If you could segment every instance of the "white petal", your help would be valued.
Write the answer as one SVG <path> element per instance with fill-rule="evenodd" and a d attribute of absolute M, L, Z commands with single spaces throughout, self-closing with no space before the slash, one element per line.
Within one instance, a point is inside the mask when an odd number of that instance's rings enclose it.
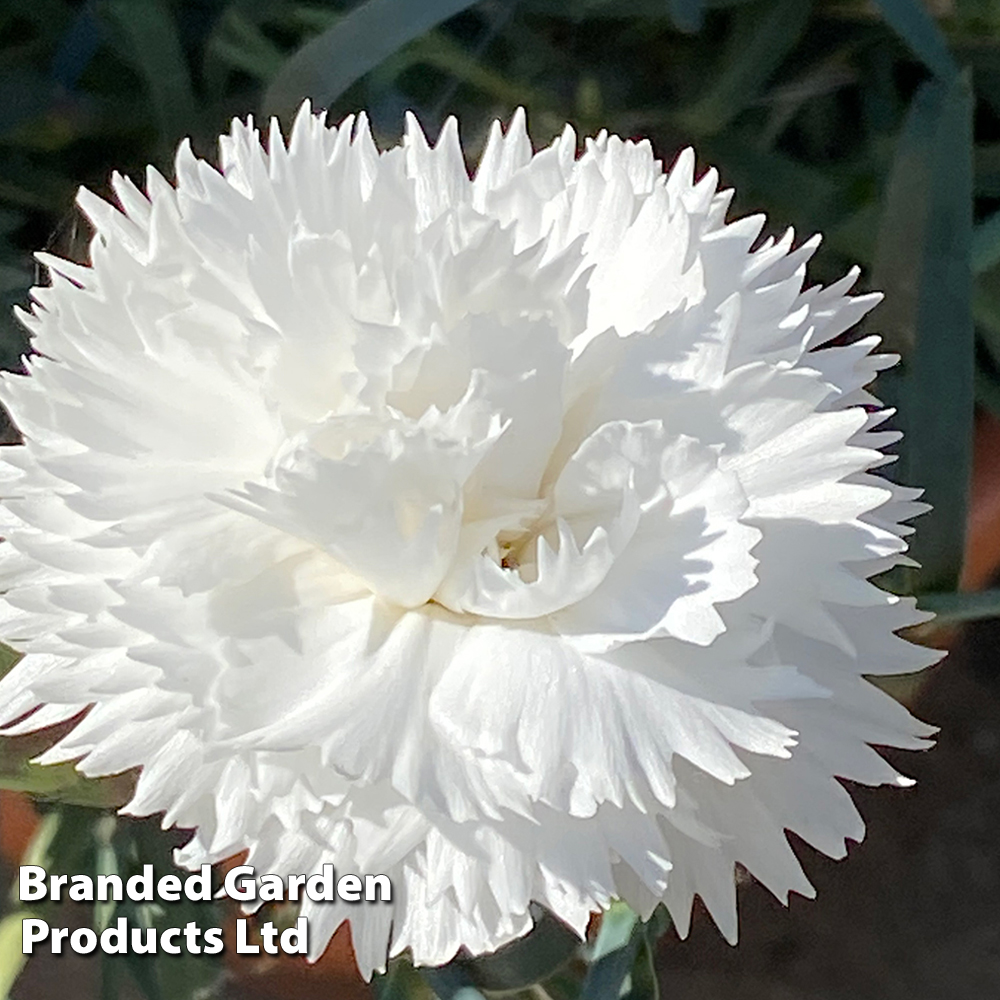
<path fill-rule="evenodd" d="M 384 872 L 394 881 L 392 902 L 361 907 L 305 905 L 314 959 L 346 918 L 364 975 L 408 948 L 418 965 L 493 950 L 528 931 L 537 902 L 584 936 L 592 912 L 621 897 L 643 915 L 665 901 L 683 934 L 698 894 L 728 939 L 737 935 L 735 867 L 742 864 L 781 899 L 813 893 L 784 835 L 789 829 L 834 858 L 865 829 L 841 780 L 909 785 L 872 747 L 923 748 L 934 733 L 864 678 L 921 669 L 940 657 L 895 634 L 929 617 L 869 580 L 902 561 L 921 493 L 878 476 L 895 436 L 868 384 L 895 358 L 875 353 L 876 337 L 822 348 L 860 320 L 879 297 L 849 295 L 858 269 L 826 288 L 808 285 L 806 268 L 820 241 L 760 238 L 762 216 L 726 221 L 732 193 L 686 149 L 666 174 L 649 145 L 600 133 L 578 156 L 572 129 L 534 154 L 522 111 L 493 129 L 471 182 L 453 118 L 432 147 L 412 117 L 401 145 L 380 153 L 364 113 L 332 128 L 304 102 L 286 143 L 272 120 L 265 145 L 252 120 L 232 123 L 217 169 L 180 144 L 174 184 L 150 168 L 144 192 L 114 174 L 115 207 L 83 189 L 77 201 L 95 225 L 89 267 L 39 254 L 49 279 L 19 316 L 34 338 L 26 375 L 0 376 L 0 393 L 26 441 L 0 453 L 0 634 L 24 656 L 0 682 L 0 723 L 10 735 L 77 720 L 42 760 L 75 762 L 88 776 L 142 769 L 129 811 L 195 830 L 176 860 L 191 867 L 247 850 L 250 863 L 272 873 Z"/>

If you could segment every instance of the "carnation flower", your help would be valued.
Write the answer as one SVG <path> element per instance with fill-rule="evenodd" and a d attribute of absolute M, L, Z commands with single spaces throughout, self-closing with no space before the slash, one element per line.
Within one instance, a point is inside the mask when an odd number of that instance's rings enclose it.
<path fill-rule="evenodd" d="M 894 634 L 929 617 L 867 579 L 905 560 L 902 523 L 921 511 L 917 493 L 872 474 L 895 435 L 875 429 L 888 415 L 864 388 L 893 358 L 872 353 L 877 337 L 829 347 L 879 300 L 877 295 L 847 296 L 858 271 L 829 287 L 804 287 L 805 268 L 819 241 L 759 240 L 762 216 L 725 222 L 731 194 L 685 150 L 667 174 L 649 146 L 600 133 L 579 156 L 572 129 L 534 155 L 520 114 L 493 129 L 472 181 L 451 119 L 432 148 L 411 116 L 403 144 L 380 154 L 363 115 L 331 128 L 304 106 L 286 144 L 272 121 L 265 151 L 253 123 L 233 122 L 217 170 L 180 145 L 174 186 L 150 169 L 145 192 L 115 175 L 116 208 L 83 189 L 78 202 L 95 227 L 89 267 L 39 254 L 52 278 L 22 319 L 34 336 L 29 376 L 4 376 L 2 394 L 26 442 L 3 450 L 2 635 L 26 656 L 0 685 L 0 716 L 13 734 L 87 714 L 41 759 L 72 762 L 92 777 L 142 768 L 128 811 L 197 831 L 177 859 L 191 867 L 246 851 L 257 871 L 388 873 L 395 887 L 391 905 L 304 904 L 314 958 L 345 918 L 366 974 L 406 948 L 420 965 L 491 950 L 529 931 L 534 900 L 583 934 L 590 915 L 620 897 L 645 916 L 662 900 L 684 935 L 696 893 L 730 941 L 737 935 L 734 865 L 740 863 L 780 898 L 813 892 L 784 835 L 789 829 L 834 858 L 864 827 L 839 777 L 869 784 L 909 784 L 870 745 L 921 748 L 933 732 L 864 677 L 920 670 L 938 657 Z"/>

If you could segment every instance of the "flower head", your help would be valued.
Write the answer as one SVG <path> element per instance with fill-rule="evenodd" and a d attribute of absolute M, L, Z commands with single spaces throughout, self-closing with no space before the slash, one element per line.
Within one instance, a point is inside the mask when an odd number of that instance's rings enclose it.
<path fill-rule="evenodd" d="M 380 154 L 362 116 L 331 128 L 304 106 L 286 144 L 273 123 L 264 149 L 254 125 L 236 122 L 221 143 L 221 172 L 179 147 L 175 187 L 150 169 L 145 193 L 116 175 L 117 208 L 83 190 L 78 201 L 95 226 L 89 268 L 43 255 L 53 283 L 34 291 L 30 377 L 5 376 L 2 394 L 26 441 L 3 451 L 2 636 L 27 655 L 0 685 L 0 718 L 16 733 L 89 712 L 43 759 L 72 760 L 89 776 L 143 768 L 128 811 L 197 830 L 178 858 L 189 866 L 249 850 L 248 864 L 280 875 L 321 870 L 389 873 L 396 889 L 391 906 L 305 904 L 314 955 L 348 918 L 363 971 L 408 947 L 419 964 L 490 950 L 529 930 L 535 900 L 582 932 L 591 913 L 621 896 L 644 914 L 663 900 L 683 934 L 697 892 L 727 938 L 736 937 L 734 863 L 740 863 L 779 896 L 813 892 L 784 836 L 787 828 L 835 858 L 864 827 L 838 777 L 869 783 L 907 784 L 869 744 L 920 748 L 932 731 L 862 677 L 917 670 L 938 657 L 893 634 L 928 617 L 866 579 L 905 559 L 902 522 L 920 511 L 916 493 L 872 474 L 893 435 L 875 430 L 886 415 L 864 388 L 893 359 L 872 353 L 877 337 L 825 348 L 876 303 L 877 295 L 847 296 L 858 272 L 827 288 L 802 286 L 817 241 L 758 241 L 761 216 L 725 223 L 730 198 L 711 169 L 696 181 L 690 150 L 666 174 L 648 146 L 599 134 L 578 158 L 572 130 L 533 155 L 520 112 L 505 132 L 496 124 L 471 182 L 452 119 L 432 149 L 412 117 L 402 145 Z"/>

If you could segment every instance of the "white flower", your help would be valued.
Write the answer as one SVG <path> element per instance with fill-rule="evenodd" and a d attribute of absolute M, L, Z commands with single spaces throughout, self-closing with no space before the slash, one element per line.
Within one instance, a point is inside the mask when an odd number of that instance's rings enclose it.
<path fill-rule="evenodd" d="M 648 146 L 600 134 L 578 159 L 572 130 L 533 156 L 520 112 L 504 135 L 495 123 L 474 180 L 469 181 L 453 119 L 431 149 L 412 117 L 402 146 L 378 153 L 362 116 L 333 129 L 303 107 L 286 147 L 273 124 L 265 153 L 253 126 L 236 122 L 221 143 L 222 173 L 179 147 L 176 188 L 150 169 L 146 194 L 116 175 L 119 211 L 85 190 L 78 201 L 96 227 L 89 268 L 42 255 L 53 285 L 33 291 L 31 377 L 5 376 L 2 393 L 27 443 L 3 450 L 2 636 L 28 655 L 0 686 L 1 719 L 19 733 L 90 711 L 43 759 L 76 761 L 88 776 L 143 767 L 130 811 L 198 830 L 179 862 L 218 861 L 246 848 L 257 871 L 389 873 L 396 891 L 391 906 L 305 905 L 314 956 L 347 918 L 364 972 L 408 947 L 419 964 L 490 950 L 528 931 L 535 899 L 582 933 L 591 913 L 621 896 L 645 915 L 662 899 L 685 934 L 697 892 L 728 939 L 736 938 L 734 863 L 739 862 L 779 896 L 813 893 L 784 836 L 787 828 L 835 858 L 864 827 L 839 779 L 907 785 L 869 744 L 919 748 L 932 732 L 862 676 L 915 671 L 938 658 L 893 634 L 928 617 L 866 579 L 905 559 L 902 522 L 920 511 L 916 493 L 871 474 L 894 436 L 873 429 L 886 417 L 863 387 L 893 359 L 870 353 L 878 338 L 818 350 L 872 308 L 878 296 L 847 297 L 857 271 L 827 289 L 802 286 L 817 240 L 756 243 L 762 217 L 724 223 L 731 192 L 717 192 L 714 170 L 695 182 L 690 150 L 665 175 Z"/>

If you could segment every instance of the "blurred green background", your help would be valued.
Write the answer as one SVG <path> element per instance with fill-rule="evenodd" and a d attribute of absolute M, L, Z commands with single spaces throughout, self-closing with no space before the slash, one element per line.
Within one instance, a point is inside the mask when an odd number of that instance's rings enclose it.
<path fill-rule="evenodd" d="M 859 290 L 879 288 L 888 296 L 869 324 L 904 361 L 879 382 L 879 395 L 901 410 L 891 421 L 908 432 L 891 475 L 925 488 L 935 511 L 921 519 L 913 553 L 923 564 L 882 581 L 893 590 L 918 593 L 943 622 L 996 617 L 1000 590 L 961 591 L 987 584 L 1000 561 L 1000 418 L 1000 0 L 369 0 L 0 0 L 0 367 L 16 371 L 30 345 L 10 313 L 40 276 L 30 252 L 43 248 L 85 260 L 87 232 L 72 203 L 79 184 L 107 195 L 114 168 L 140 182 L 149 162 L 171 177 L 172 152 L 184 135 L 209 159 L 233 116 L 278 114 L 285 128 L 303 96 L 330 110 L 331 121 L 366 108 L 381 146 L 398 142 L 405 110 L 412 109 L 432 138 L 448 114 L 457 114 L 471 168 L 476 162 L 490 122 L 525 106 L 535 147 L 548 143 L 569 121 L 583 137 L 604 128 L 627 137 L 647 137 L 667 164 L 688 144 L 736 190 L 736 213 L 767 212 L 771 234 L 793 225 L 800 240 L 821 231 L 826 239 L 811 268 L 811 280 L 828 283 L 860 264 Z M 672 953 L 675 997 L 985 997 L 1000 994 L 1000 905 L 967 905 L 981 885 L 1000 894 L 1000 829 L 981 817 L 1000 813 L 1000 704 L 966 678 L 948 688 L 924 714 L 953 715 L 956 735 L 946 734 L 915 810 L 887 823 L 897 840 L 907 841 L 904 823 L 937 823 L 954 806 L 942 790 L 966 783 L 976 812 L 941 835 L 945 871 L 971 832 L 990 841 L 960 877 L 943 879 L 957 905 L 916 894 L 879 923 L 892 958 L 861 956 L 857 982 L 807 974 L 751 990 L 755 956 L 764 953 L 768 970 L 802 953 L 821 971 L 824 947 L 801 945 L 823 927 L 833 928 L 829 955 L 855 955 L 865 947 L 848 933 L 853 911 L 864 928 L 881 912 L 864 883 L 902 863 L 898 879 L 922 878 L 930 862 L 919 852 L 874 853 L 844 891 L 830 889 L 832 911 L 789 933 L 799 951 L 770 952 L 773 940 L 741 945 L 741 958 L 725 958 L 710 942 Z M 0 758 L 0 789 L 36 792 L 56 842 L 82 839 L 87 865 L 98 864 L 105 848 L 134 854 L 152 829 L 81 808 L 91 794 L 65 773 L 66 787 L 36 787 L 25 757 L 6 747 Z M 205 978 L 160 983 L 116 972 L 70 984 L 75 968 L 14 987 L 20 1000 L 75 994 L 195 997 Z M 929 972 L 908 980 L 906 968 L 919 969 L 927 913 L 951 914 L 938 937 L 954 925 L 979 951 L 951 950 L 937 965 L 964 967 L 964 985 L 938 993 Z M 0 923 L 0 998 L 18 964 Z M 971 659 L 995 663 L 996 634 L 982 631 Z M 836 981 L 829 994 L 801 984 Z M 233 995 L 270 997 L 243 984 Z M 695 974 L 676 955 L 694 955 Z M 709 965 L 722 976 L 705 985 Z M 781 991 L 788 980 L 806 992 Z"/>
<path fill-rule="evenodd" d="M 863 267 L 862 287 L 879 287 L 889 296 L 871 322 L 906 362 L 882 383 L 887 401 L 900 404 L 909 437 L 897 466 L 901 479 L 925 486 L 936 511 L 923 521 L 916 554 L 925 567 L 887 580 L 894 589 L 948 593 L 958 580 L 969 478 L 973 401 L 1000 413 L 1000 185 L 1000 3 L 990 0 L 489 0 L 349 0 L 305 3 L 298 0 L 1 0 L 0 25 L 0 367 L 16 368 L 27 344 L 8 307 L 25 299 L 36 272 L 28 253 L 45 246 L 79 257 L 81 218 L 70 210 L 78 184 L 106 193 L 113 167 L 141 180 L 147 162 L 170 174 L 172 150 L 184 135 L 207 157 L 232 116 L 279 114 L 284 125 L 303 96 L 331 109 L 332 120 L 365 107 L 381 143 L 397 141 L 405 109 L 413 109 L 432 137 L 448 113 L 458 114 L 469 159 L 474 164 L 490 121 L 524 104 L 535 144 L 547 143 L 569 120 L 583 137 L 604 127 L 625 136 L 648 136 L 667 163 L 688 143 L 737 190 L 737 211 L 767 211 L 774 232 L 793 224 L 803 238 L 819 230 L 826 238 L 811 275 L 827 283 L 856 263 Z"/>

